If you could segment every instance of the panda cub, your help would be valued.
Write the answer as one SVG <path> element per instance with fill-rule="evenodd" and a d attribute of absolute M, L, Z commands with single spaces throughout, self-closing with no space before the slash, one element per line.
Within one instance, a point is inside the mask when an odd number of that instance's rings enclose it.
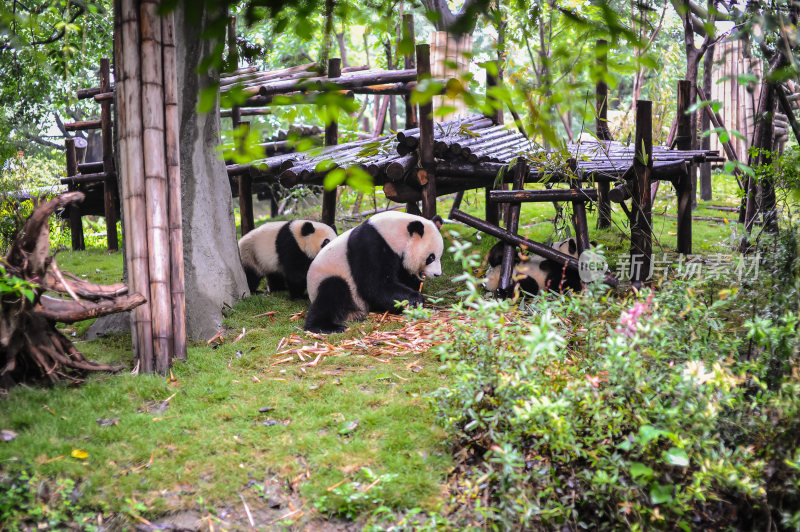
<path fill-rule="evenodd" d="M 250 291 L 254 293 L 258 287 L 262 278 L 266 276 L 269 289 L 273 291 L 288 288 L 290 298 L 302 298 L 306 291 L 306 275 L 312 261 L 324 247 L 336 238 L 336 232 L 326 224 L 305 220 L 294 220 L 287 222 L 268 222 L 249 232 L 239 240 L 239 251 Z"/>
<path fill-rule="evenodd" d="M 400 313 L 395 305 L 396 301 L 408 301 L 411 306 L 422 304 L 423 298 L 419 291 L 420 280 L 442 274 L 441 259 L 443 251 L 443 240 L 439 230 L 443 221 L 438 216 L 432 221 L 419 216 L 398 212 L 383 212 L 376 215 L 355 228 L 344 233 L 319 253 L 309 268 L 307 279 L 309 296 L 311 301 L 304 327 L 308 331 L 322 333 L 343 332 L 347 321 L 363 320 L 370 311 Z"/>
<path fill-rule="evenodd" d="M 583 289 L 579 274 L 571 269 L 565 268 L 558 262 L 535 255 L 528 256 L 527 260 L 522 261 L 517 253 L 514 257 L 515 263 L 511 279 L 525 292 L 536 296 L 541 291 L 548 290 L 560 292 L 570 289 L 577 292 Z M 504 245 L 502 241 L 494 245 L 489 252 L 489 269 L 483 285 L 486 290 L 493 292 L 499 287 Z M 563 241 L 554 243 L 551 247 L 565 254 L 578 258 L 577 244 L 574 238 L 570 238 Z"/>

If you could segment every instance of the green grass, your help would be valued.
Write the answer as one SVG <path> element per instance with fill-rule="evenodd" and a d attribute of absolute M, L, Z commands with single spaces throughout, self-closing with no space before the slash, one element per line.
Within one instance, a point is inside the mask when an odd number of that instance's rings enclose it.
<path fill-rule="evenodd" d="M 81 482 L 84 505 L 126 513 L 137 503 L 144 503 L 143 517 L 152 518 L 174 510 L 235 504 L 242 492 L 252 503 L 265 476 L 277 476 L 286 487 L 293 481 L 306 502 L 305 511 L 339 482 L 355 479 L 361 467 L 368 467 L 378 475 L 396 474 L 380 491 L 381 504 L 397 509 L 417 507 L 432 508 L 442 502 L 442 488 L 452 464 L 443 431 L 437 427 L 424 397 L 448 378 L 433 355 L 421 356 L 419 373 L 407 369 L 411 358 L 402 352 L 387 362 L 357 354 L 323 358 L 316 368 L 304 368 L 298 360 L 276 365 L 276 348 L 283 337 L 302 333 L 302 320 L 290 321 L 291 316 L 306 309 L 307 304 L 280 294 L 251 296 L 226 311 L 226 341 L 217 348 L 200 343 L 190 346 L 187 361 L 174 364 L 174 383 L 158 376 L 131 376 L 127 370 L 117 375 L 91 374 L 84 385 L 43 389 L 18 385 L 0 403 L 0 429 L 10 429 L 20 434 L 15 440 L 0 445 L 0 471 L 10 474 L 25 469 L 43 478 L 69 477 Z M 121 281 L 122 254 L 90 249 L 83 252 L 60 252 L 56 258 L 61 267 L 94 282 L 111 283 Z M 77 343 L 88 359 L 132 365 L 129 335 Z M 520 232 L 540 242 L 563 237 L 552 233 L 553 206 L 549 204 L 523 206 Z M 724 251 L 733 226 L 699 221 L 694 224 L 695 252 L 708 253 Z M 592 238 L 608 246 L 610 256 L 627 254 L 627 224 L 616 207 L 614 217 L 616 227 L 602 232 L 592 229 Z M 426 282 L 425 294 L 454 300 L 456 291 L 449 279 L 461 271 L 446 252 L 443 277 Z M 664 249 L 675 249 L 675 220 L 655 216 L 654 233 Z M 447 225 L 478 244 L 478 250 L 484 254 L 496 240 L 482 237 L 470 228 Z M 467 192 L 462 208 L 478 216 L 483 214 L 482 192 Z M 667 186 L 662 186 L 656 209 L 674 213 L 674 201 Z M 360 336 L 360 327 L 352 327 L 348 332 L 327 338 L 331 342 Z M 164 412 L 151 411 L 155 403 L 173 397 Z M 97 418 L 119 418 L 116 425 L 100 427 Z M 70 457 L 75 448 L 88 452 L 86 460 Z M 275 322 L 255 315 L 275 310 Z M 358 419 L 358 426 L 344 435 L 343 428 Z M 451 201 L 442 201 L 439 212 L 447 214 Z M 247 331 L 241 341 L 231 343 L 244 327 Z M 736 198 L 725 196 L 724 203 L 736 206 Z M 590 228 L 595 228 L 595 214 L 590 213 Z M 86 323 L 72 327 L 79 335 Z M 275 409 L 265 413 L 258 412 L 263 406 Z"/>

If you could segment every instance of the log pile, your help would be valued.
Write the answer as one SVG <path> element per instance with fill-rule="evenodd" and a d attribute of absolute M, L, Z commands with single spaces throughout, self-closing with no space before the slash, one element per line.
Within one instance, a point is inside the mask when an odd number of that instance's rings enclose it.
<path fill-rule="evenodd" d="M 80 381 L 86 371 L 120 371 L 123 367 L 100 364 L 86 360 L 69 339 L 56 329 L 56 322 L 70 323 L 132 309 L 146 302 L 141 294 L 129 294 L 126 284 L 98 285 L 81 280 L 67 272 L 59 269 L 49 249 L 49 216 L 73 203 L 82 201 L 84 197 L 81 192 L 69 192 L 40 205 L 36 208 L 11 246 L 4 260 L 6 276 L 21 279 L 33 285 L 32 298 L 6 293 L 2 295 L 2 313 L 0 317 L 0 376 L 4 382 L 19 382 L 32 378 L 42 378 L 54 383 L 59 380 Z M 60 297 L 45 295 L 45 291 L 55 293 Z"/>

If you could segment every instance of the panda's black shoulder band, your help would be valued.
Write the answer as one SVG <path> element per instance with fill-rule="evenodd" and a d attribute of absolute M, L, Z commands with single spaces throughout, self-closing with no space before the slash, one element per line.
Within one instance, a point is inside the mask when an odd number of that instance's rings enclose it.
<path fill-rule="evenodd" d="M 307 236 L 314 233 L 315 229 L 312 223 L 307 221 L 303 225 L 301 229 L 301 235 L 303 236 Z"/>

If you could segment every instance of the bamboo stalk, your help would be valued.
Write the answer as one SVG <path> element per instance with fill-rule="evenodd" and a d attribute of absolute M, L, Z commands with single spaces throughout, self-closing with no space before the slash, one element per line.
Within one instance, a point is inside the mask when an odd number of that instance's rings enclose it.
<path fill-rule="evenodd" d="M 143 131 L 142 118 L 141 67 L 139 55 L 140 47 L 140 37 L 138 29 L 138 3 L 134 0 L 116 0 L 116 12 L 120 13 L 121 26 L 119 32 L 120 46 L 115 46 L 116 62 L 119 67 L 118 86 L 118 104 L 115 108 L 127 110 L 119 113 L 119 130 L 120 159 L 123 188 L 123 201 L 125 206 L 126 238 L 128 269 L 132 291 L 150 298 L 148 253 L 144 172 L 142 137 Z M 133 310 L 134 353 L 138 361 L 139 371 L 150 374 L 153 370 L 153 353 L 151 305 L 149 301 Z"/>
<path fill-rule="evenodd" d="M 152 321 L 153 345 L 156 371 L 164 375 L 169 371 L 173 346 L 169 254 L 169 235 L 167 179 L 164 127 L 164 103 L 161 37 L 161 24 L 157 11 L 157 0 L 141 0 L 140 15 L 142 74 L 142 101 L 145 108 L 154 112 L 143 112 L 143 124 L 145 184 L 147 211 L 147 235 Z"/>
<path fill-rule="evenodd" d="M 173 335 L 173 356 L 178 359 L 185 359 L 187 355 L 184 266 L 182 222 L 181 185 L 179 140 L 180 126 L 178 103 L 177 68 L 174 34 L 174 16 L 171 12 L 161 19 L 165 116 L 165 138 L 167 169 L 168 209 L 170 252 L 170 281 Z"/>

